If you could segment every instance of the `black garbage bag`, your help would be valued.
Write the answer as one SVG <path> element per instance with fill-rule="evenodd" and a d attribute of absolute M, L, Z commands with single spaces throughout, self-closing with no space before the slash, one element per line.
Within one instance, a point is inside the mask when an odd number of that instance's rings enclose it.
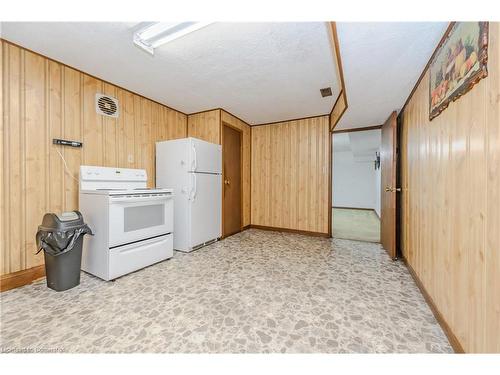
<path fill-rule="evenodd" d="M 38 249 L 37 254 L 42 250 L 43 250 L 53 256 L 57 256 L 73 249 L 76 242 L 80 236 L 87 234 L 94 235 L 86 223 L 85 225 L 77 229 L 65 231 L 56 231 L 52 232 L 44 230 L 39 230 L 36 235 L 36 241 Z"/>

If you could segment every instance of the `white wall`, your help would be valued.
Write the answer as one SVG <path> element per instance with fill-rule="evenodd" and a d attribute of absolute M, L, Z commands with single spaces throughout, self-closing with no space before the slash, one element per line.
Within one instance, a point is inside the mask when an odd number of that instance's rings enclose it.
<path fill-rule="evenodd" d="M 376 175 L 373 161 L 355 161 L 352 151 L 341 151 L 339 152 L 334 152 L 333 159 L 333 206 L 342 207 L 365 208 L 375 209 L 377 202 Z"/>
<path fill-rule="evenodd" d="M 381 134 L 380 130 L 373 130 L 364 132 L 342 133 L 334 135 L 333 142 L 332 202 L 333 206 L 340 207 L 366 208 L 375 210 L 380 217 L 381 181 L 380 169 L 375 170 L 374 165 L 375 153 L 380 150 L 380 139 Z"/>

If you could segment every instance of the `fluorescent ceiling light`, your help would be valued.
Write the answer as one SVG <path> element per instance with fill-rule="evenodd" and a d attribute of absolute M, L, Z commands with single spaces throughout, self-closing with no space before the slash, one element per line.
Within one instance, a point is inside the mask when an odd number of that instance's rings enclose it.
<path fill-rule="evenodd" d="M 149 53 L 153 55 L 154 53 L 154 49 L 164 44 L 179 38 L 209 25 L 214 22 L 186 22 L 178 23 L 156 22 L 139 31 L 134 34 L 134 38 L 133 40 L 136 45 Z"/>

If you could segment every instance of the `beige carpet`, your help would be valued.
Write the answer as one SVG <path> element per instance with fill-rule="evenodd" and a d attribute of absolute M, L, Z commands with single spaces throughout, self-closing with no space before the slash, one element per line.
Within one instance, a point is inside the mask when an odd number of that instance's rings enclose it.
<path fill-rule="evenodd" d="M 334 208 L 332 222 L 333 237 L 337 238 L 373 242 L 380 242 L 380 220 L 374 211 L 370 210 Z"/>

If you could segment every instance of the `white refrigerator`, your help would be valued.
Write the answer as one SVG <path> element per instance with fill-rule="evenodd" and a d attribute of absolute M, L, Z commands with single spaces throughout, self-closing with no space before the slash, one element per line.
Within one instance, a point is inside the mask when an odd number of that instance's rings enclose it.
<path fill-rule="evenodd" d="M 174 218 L 173 241 L 174 250 L 189 252 L 214 241 L 222 236 L 222 146 L 191 137 L 182 139 L 159 142 L 156 143 L 156 183 L 157 187 L 174 189 Z"/>

